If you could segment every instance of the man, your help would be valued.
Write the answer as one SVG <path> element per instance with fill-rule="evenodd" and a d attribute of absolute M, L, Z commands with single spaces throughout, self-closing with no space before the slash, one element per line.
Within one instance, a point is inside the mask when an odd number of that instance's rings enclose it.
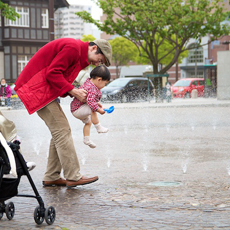
<path fill-rule="evenodd" d="M 15 90 L 30 114 L 36 112 L 44 121 L 50 130 L 52 137 L 50 144 L 49 153 L 46 172 L 43 179 L 43 186 L 62 186 L 73 187 L 80 185 L 88 184 L 98 180 L 98 176 L 90 178 L 85 177 L 80 174 L 80 168 L 73 141 L 69 124 L 67 119 L 62 109 L 56 99 L 58 96 L 64 97 L 68 95 L 75 97 L 84 102 L 86 99 L 87 92 L 82 89 L 75 89 L 72 84 L 79 72 L 90 64 L 97 66 L 104 63 L 107 67 L 111 64 L 112 54 L 112 49 L 110 45 L 106 40 L 98 39 L 91 43 L 81 41 L 69 38 L 62 38 L 50 42 L 40 49 L 32 58 L 20 74 L 15 84 Z M 60 175 L 62 168 L 65 179 L 61 178 Z"/>

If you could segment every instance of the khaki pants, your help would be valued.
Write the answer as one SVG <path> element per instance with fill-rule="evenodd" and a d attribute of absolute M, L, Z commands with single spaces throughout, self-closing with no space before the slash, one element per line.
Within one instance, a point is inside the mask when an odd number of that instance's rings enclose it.
<path fill-rule="evenodd" d="M 78 160 L 74 146 L 70 127 L 67 119 L 59 103 L 55 100 L 37 112 L 41 119 L 43 119 L 50 131 L 52 136 L 52 138 L 50 142 L 49 155 L 48 159 L 46 172 L 43 179 L 45 181 L 51 181 L 59 179 L 62 168 L 65 179 L 77 181 L 81 178 L 79 161 Z"/>

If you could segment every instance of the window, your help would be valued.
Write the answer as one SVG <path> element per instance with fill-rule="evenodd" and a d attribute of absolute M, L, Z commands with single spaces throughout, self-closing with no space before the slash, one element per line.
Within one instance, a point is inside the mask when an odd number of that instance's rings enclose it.
<path fill-rule="evenodd" d="M 20 18 L 17 18 L 17 16 L 15 21 L 10 20 L 6 18 L 5 19 L 5 26 L 18 26 L 29 27 L 29 8 L 25 7 L 14 7 L 16 13 L 17 12 L 20 16 Z"/>
<path fill-rule="evenodd" d="M 204 85 L 204 81 L 200 80 L 199 81 L 199 85 Z"/>
<path fill-rule="evenodd" d="M 141 81 L 141 86 L 144 87 L 148 87 L 148 81 L 147 80 L 145 81 Z M 150 85 L 151 85 L 150 81 L 149 84 Z"/>
<path fill-rule="evenodd" d="M 30 60 L 32 56 L 28 55 L 30 56 L 18 55 L 18 76 L 20 74 L 23 69 L 29 61 Z"/>
<path fill-rule="evenodd" d="M 203 78 L 204 76 L 203 69 L 202 71 L 198 70 L 197 69 L 197 73 L 195 75 L 195 71 L 189 71 L 191 79 L 192 78 Z"/>
<path fill-rule="evenodd" d="M 192 85 L 197 86 L 197 81 L 193 81 L 192 84 Z"/>
<path fill-rule="evenodd" d="M 42 19 L 42 28 L 48 28 L 49 26 L 48 13 L 48 9 L 42 9 L 42 15 L 41 13 Z"/>
<path fill-rule="evenodd" d="M 190 50 L 189 49 L 188 62 L 189 63 L 203 63 L 203 48 L 201 47 L 196 48 L 196 44 L 194 43 L 195 44 L 190 44 L 192 45 L 188 48 L 194 48 Z"/>

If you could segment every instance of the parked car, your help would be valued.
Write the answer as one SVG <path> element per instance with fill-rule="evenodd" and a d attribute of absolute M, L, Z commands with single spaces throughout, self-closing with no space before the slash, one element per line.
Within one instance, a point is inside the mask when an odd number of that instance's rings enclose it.
<path fill-rule="evenodd" d="M 198 97 L 200 97 L 204 96 L 204 79 L 202 78 L 185 78 L 177 81 L 171 88 L 172 93 L 174 98 L 190 98 L 192 90 L 196 89 L 198 94 Z"/>
<path fill-rule="evenodd" d="M 142 100 L 148 100 L 148 95 L 153 96 L 153 89 L 154 87 L 152 81 L 147 78 L 137 77 L 127 77 L 125 78 L 118 78 L 111 82 L 107 85 L 101 90 L 102 94 L 102 101 L 111 100 L 117 100 L 123 103 L 125 102 L 129 102 L 135 100 L 141 99 Z"/>

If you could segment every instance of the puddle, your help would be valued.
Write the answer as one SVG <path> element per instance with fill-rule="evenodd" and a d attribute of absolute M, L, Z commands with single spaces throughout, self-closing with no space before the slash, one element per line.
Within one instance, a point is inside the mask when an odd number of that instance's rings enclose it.
<path fill-rule="evenodd" d="M 167 187 L 178 186 L 182 185 L 182 182 L 177 181 L 173 182 L 167 181 L 160 181 L 156 182 L 151 182 L 147 184 L 151 186 L 163 187 Z"/>

